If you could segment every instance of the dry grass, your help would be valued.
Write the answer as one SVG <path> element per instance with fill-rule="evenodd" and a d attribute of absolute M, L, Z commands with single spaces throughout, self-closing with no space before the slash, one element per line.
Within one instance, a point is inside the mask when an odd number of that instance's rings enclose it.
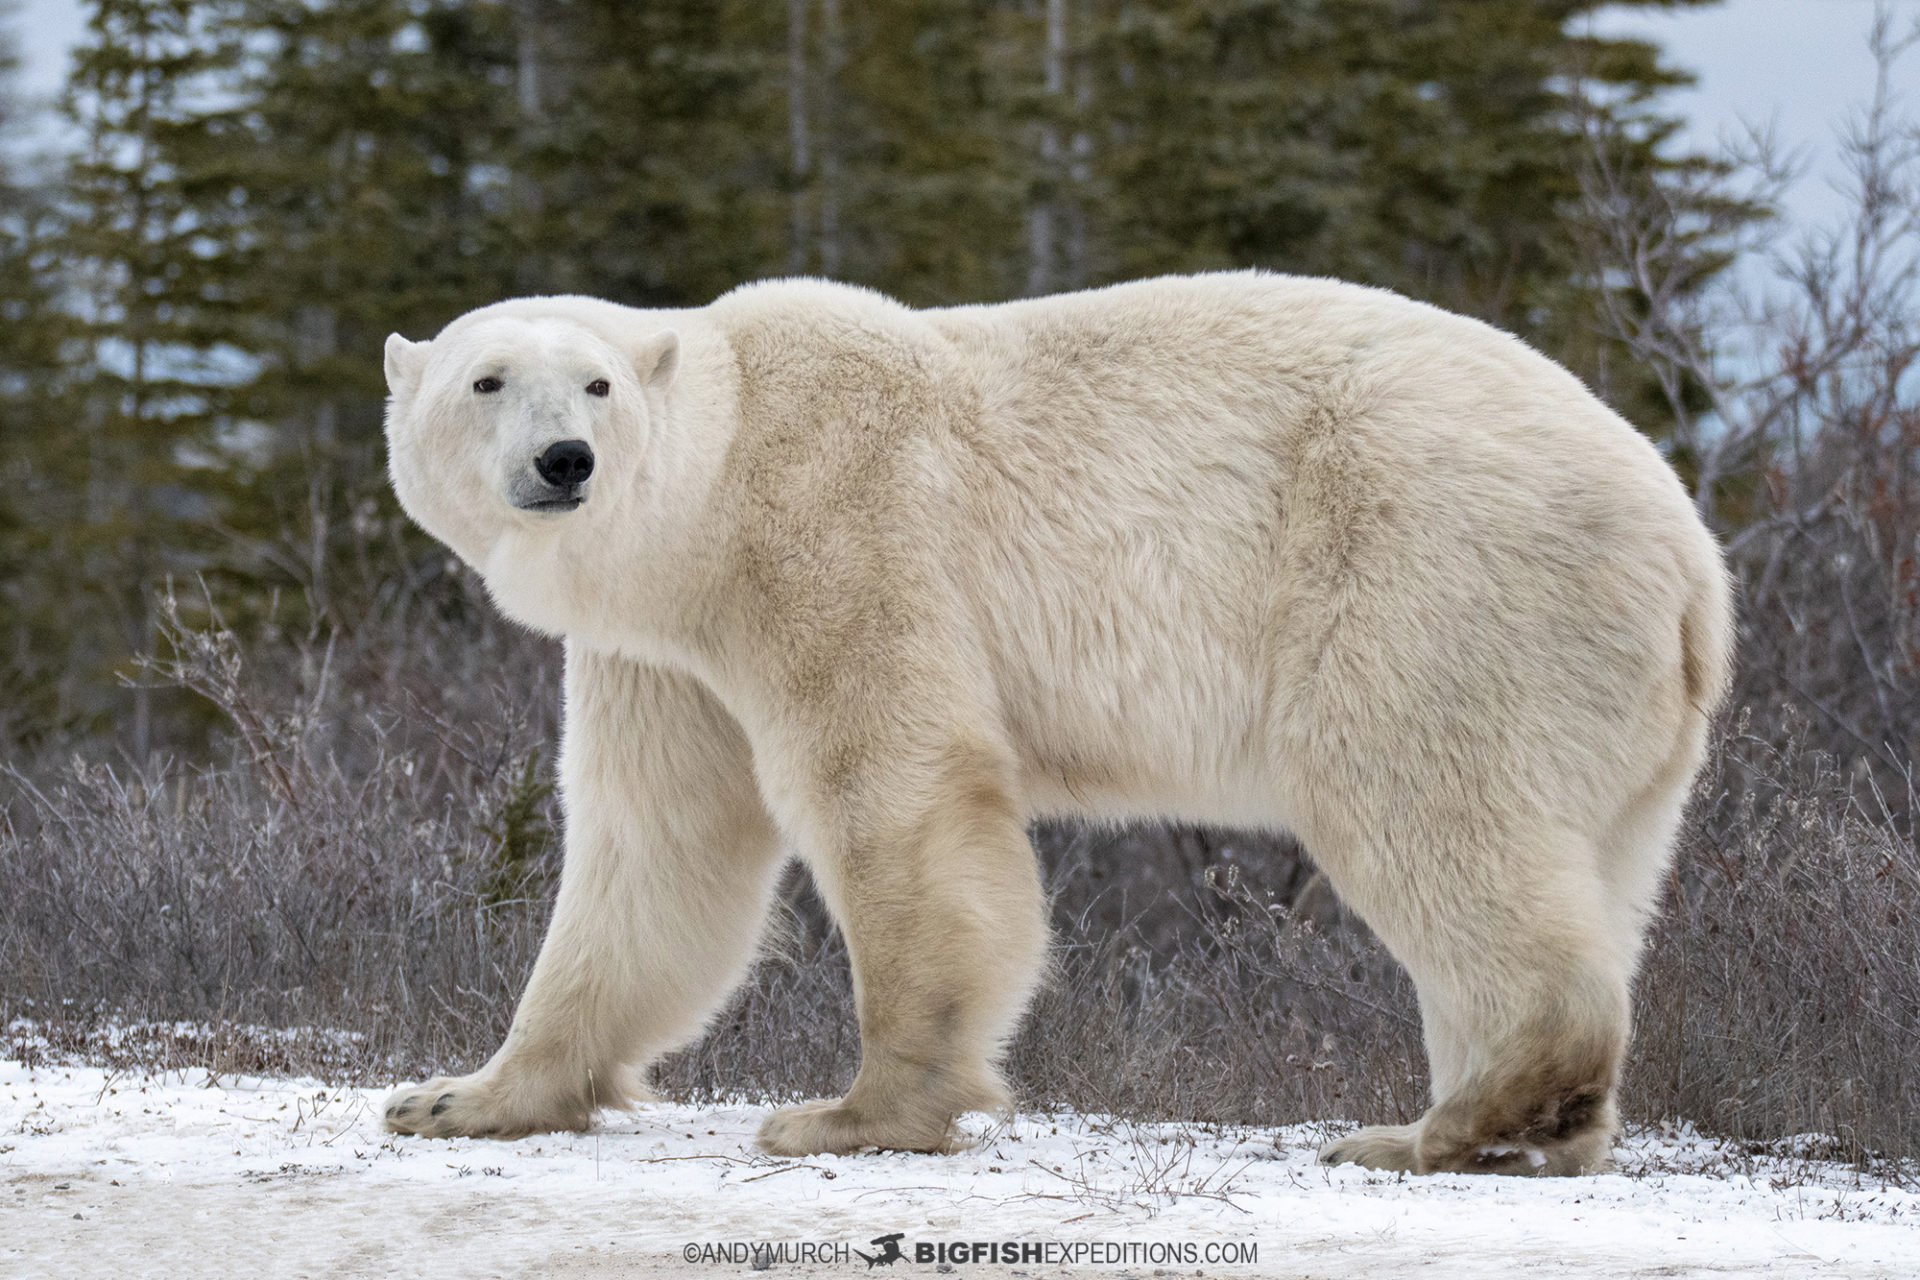
<path fill-rule="evenodd" d="M 1920 1157 L 1920 862 L 1908 821 L 1890 816 L 1891 803 L 1836 772 L 1831 757 L 1775 747 L 1744 732 L 1744 721 L 1720 741 L 1640 982 L 1637 1035 L 1627 1093 L 1629 1112 L 1648 1118 L 1684 1117 L 1722 1135 L 1759 1141 L 1797 1134 L 1826 1134 L 1833 1154 L 1860 1161 L 1872 1151 Z M 1899 813 L 1915 813 L 1911 796 L 1901 796 Z"/>

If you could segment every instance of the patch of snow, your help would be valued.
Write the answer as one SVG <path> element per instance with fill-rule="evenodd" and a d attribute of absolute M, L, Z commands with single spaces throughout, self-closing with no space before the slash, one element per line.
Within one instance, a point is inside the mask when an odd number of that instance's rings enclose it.
<path fill-rule="evenodd" d="M 595 1131 L 502 1142 L 403 1138 L 382 1132 L 379 1104 L 385 1092 L 191 1071 L 131 1076 L 93 1067 L 0 1064 L 0 1276 L 503 1276 L 867 1274 L 895 1232 L 901 1256 L 881 1272 L 1002 1276 L 1317 1276 L 1656 1275 L 1913 1277 L 1920 1268 L 1920 1193 L 1802 1157 L 1757 1155 L 1686 1129 L 1630 1135 L 1615 1173 L 1576 1179 L 1393 1175 L 1313 1163 L 1323 1131 L 1128 1124 L 1090 1116 L 1024 1114 L 1010 1124 L 977 1123 L 975 1148 L 946 1158 L 892 1153 L 776 1160 L 751 1146 L 764 1107 L 657 1104 L 603 1116 Z M 1043 1261 L 992 1261 L 1005 1242 L 1050 1249 Z M 782 1247 L 769 1266 L 755 1268 L 754 1244 Z"/>

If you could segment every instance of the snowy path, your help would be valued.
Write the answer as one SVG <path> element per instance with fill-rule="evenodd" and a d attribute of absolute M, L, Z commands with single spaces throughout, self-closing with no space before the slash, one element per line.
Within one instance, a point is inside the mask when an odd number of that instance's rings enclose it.
<path fill-rule="evenodd" d="M 502 1142 L 397 1138 L 380 1131 L 376 1093 L 272 1079 L 209 1081 L 203 1072 L 131 1079 L 92 1068 L 0 1065 L 0 1276 L 193 1277 L 741 1275 L 754 1266 L 712 1254 L 732 1242 L 816 1242 L 878 1254 L 873 1238 L 899 1231 L 905 1258 L 882 1273 L 936 1275 L 941 1264 L 915 1261 L 917 1245 L 1010 1241 L 1053 1249 L 1049 1261 L 947 1264 L 959 1276 L 1495 1276 L 1920 1276 L 1920 1193 L 1861 1182 L 1849 1171 L 1797 1161 L 1749 1161 L 1700 1138 L 1641 1136 L 1622 1145 L 1622 1173 L 1572 1180 L 1391 1176 L 1314 1166 L 1306 1132 L 1231 1131 L 1189 1126 L 1133 1127 L 1077 1118 L 1025 1116 L 965 1155 L 771 1159 L 751 1149 L 759 1108 L 704 1110 L 664 1104 L 604 1117 L 599 1132 Z M 854 1275 L 870 1270 L 857 1255 L 821 1264 L 773 1263 L 767 1274 Z M 1151 1252 L 1166 1245 L 1258 1250 L 1251 1265 Z"/>

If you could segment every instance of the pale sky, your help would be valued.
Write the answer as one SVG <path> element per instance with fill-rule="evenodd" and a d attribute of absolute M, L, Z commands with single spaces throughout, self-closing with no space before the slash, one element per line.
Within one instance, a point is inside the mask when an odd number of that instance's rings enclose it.
<path fill-rule="evenodd" d="M 1707 9 L 1664 13 L 1619 9 L 1601 15 L 1602 31 L 1651 35 L 1668 49 L 1671 61 L 1696 73 L 1698 85 L 1671 97 L 1673 109 L 1690 120 L 1689 139 L 1697 146 L 1711 146 L 1722 132 L 1742 122 L 1773 123 L 1787 146 L 1809 148 L 1813 167 L 1792 197 L 1789 212 L 1795 221 L 1825 218 L 1838 207 L 1829 189 L 1832 127 L 1871 89 L 1872 65 L 1864 40 L 1874 12 L 1874 0 L 1730 0 Z M 83 32 L 78 0 L 21 0 L 11 21 L 22 57 L 20 87 L 27 95 L 50 100 L 63 82 L 67 52 Z M 1920 117 L 1920 50 L 1911 51 L 1900 66 L 1900 85 L 1914 114 Z M 1905 23 L 1920 19 L 1920 0 L 1881 0 Z"/>
<path fill-rule="evenodd" d="M 1740 131 L 1743 122 L 1774 126 L 1784 147 L 1807 152 L 1808 172 L 1790 195 L 1786 213 L 1796 223 L 1814 223 L 1833 218 L 1843 206 L 1831 187 L 1836 178 L 1834 134 L 1853 106 L 1864 104 L 1873 89 L 1874 64 L 1866 46 L 1875 11 L 1874 0 L 1731 0 L 1705 9 L 1663 13 L 1620 8 L 1604 13 L 1600 25 L 1603 33 L 1645 35 L 1664 45 L 1670 62 L 1695 73 L 1696 85 L 1669 96 L 1672 112 L 1688 120 L 1687 141 L 1697 149 L 1712 150 L 1723 135 Z M 1920 119 L 1920 46 L 1897 62 L 1894 86 L 1912 119 Z M 1920 19 L 1920 0 L 1883 0 L 1898 28 Z"/>

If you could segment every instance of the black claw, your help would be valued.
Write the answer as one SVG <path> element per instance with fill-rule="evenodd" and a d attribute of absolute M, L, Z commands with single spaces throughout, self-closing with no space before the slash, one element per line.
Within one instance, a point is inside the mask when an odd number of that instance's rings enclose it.
<path fill-rule="evenodd" d="M 388 1108 L 386 1115 L 391 1118 L 397 1118 L 404 1117 L 411 1108 L 411 1100 L 394 1104 Z"/>
<path fill-rule="evenodd" d="M 442 1095 L 434 1102 L 429 1115 L 437 1117 L 447 1110 L 454 1095 L 447 1093 Z"/>

